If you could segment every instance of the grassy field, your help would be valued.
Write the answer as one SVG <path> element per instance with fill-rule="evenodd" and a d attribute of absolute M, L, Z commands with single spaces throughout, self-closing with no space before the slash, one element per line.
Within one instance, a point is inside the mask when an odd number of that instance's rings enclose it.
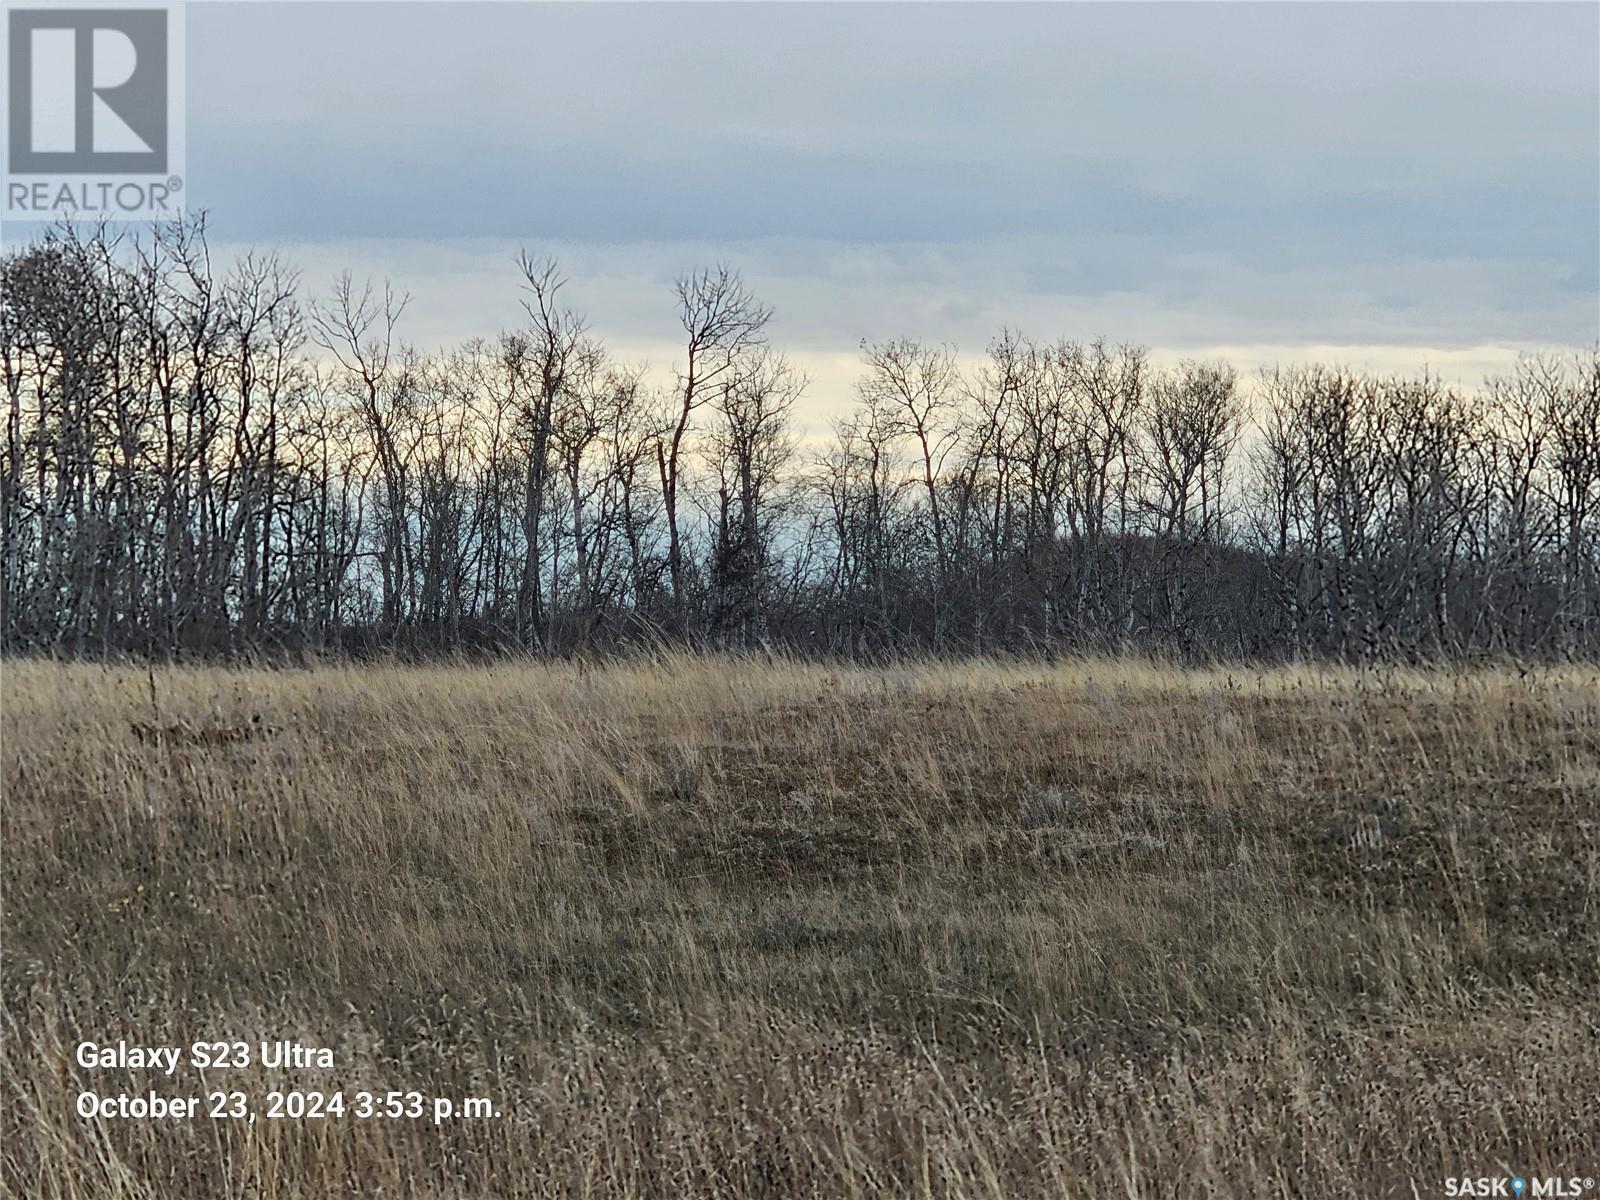
<path fill-rule="evenodd" d="M 4 666 L 4 956 L 0 1152 L 6 1194 L 31 1197 L 634 1196 L 1440 1197 L 1450 1176 L 1600 1174 L 1600 676 L 1586 668 L 1543 673 L 1190 672 L 1119 662 L 860 669 L 672 658 L 634 665 L 320 669 L 288 672 Z M 468 1119 L 207 1119 L 148 1121 L 76 1115 L 79 1093 L 237 1091 L 262 1107 L 273 1089 L 488 1097 L 499 1114 Z M 74 1062 L 79 1042 L 146 1044 L 288 1039 L 334 1050 L 333 1068 L 90 1071 Z"/>

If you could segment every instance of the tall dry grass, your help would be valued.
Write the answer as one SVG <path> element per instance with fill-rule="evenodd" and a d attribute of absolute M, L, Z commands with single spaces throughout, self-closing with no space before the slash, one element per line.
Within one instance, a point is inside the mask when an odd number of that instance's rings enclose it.
<path fill-rule="evenodd" d="M 1600 678 L 1588 668 L 1546 673 L 1187 672 L 1119 661 L 1036 666 L 971 663 L 875 669 L 670 657 L 614 666 L 328 667 L 296 672 L 110 669 L 14 662 L 4 666 L 3 1181 L 7 1194 L 43 1197 L 608 1196 L 1435 1196 L 1448 1176 L 1498 1172 L 1600 1175 Z M 236 1071 L 213 1088 L 387 1090 L 493 1097 L 501 1115 L 472 1121 L 81 1120 L 72 1105 L 84 1088 L 203 1092 L 193 1073 L 85 1072 L 71 1061 L 76 1043 L 188 1043 L 204 1037 L 288 1038 L 336 1049 L 334 1070 Z"/>

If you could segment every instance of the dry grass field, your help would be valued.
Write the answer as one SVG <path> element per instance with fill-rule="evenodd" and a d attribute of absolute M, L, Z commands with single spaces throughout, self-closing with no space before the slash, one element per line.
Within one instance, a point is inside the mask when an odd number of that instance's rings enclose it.
<path fill-rule="evenodd" d="M 808 1197 L 1432 1197 L 1460 1174 L 1600 1175 L 1600 677 L 1594 672 L 1185 671 L 1132 663 L 934 665 L 865 669 L 672 657 L 614 666 L 333 667 L 277 672 L 7 664 L 4 669 L 4 961 L 0 1149 L 5 1194 L 32 1197 Z M 492 1100 L 499 1115 L 472 1119 L 82 1119 L 73 1106 L 83 1090 L 131 1093 L 399 1090 Z M 88 1072 L 73 1060 L 80 1041 L 146 1044 L 285 1039 L 334 1050 L 334 1068 Z"/>

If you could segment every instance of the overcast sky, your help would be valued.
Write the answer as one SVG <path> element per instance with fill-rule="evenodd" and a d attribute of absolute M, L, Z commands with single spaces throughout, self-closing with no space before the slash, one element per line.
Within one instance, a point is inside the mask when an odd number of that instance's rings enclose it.
<path fill-rule="evenodd" d="M 858 341 L 912 333 L 976 352 L 1006 323 L 1036 335 L 1139 340 L 1165 357 L 1227 353 L 1240 365 L 1317 355 L 1381 368 L 1428 363 L 1467 379 L 1530 345 L 1592 343 L 1600 333 L 1600 4 L 822 4 L 660 5 L 191 3 L 188 7 L 188 197 L 209 209 L 220 242 L 280 247 L 321 291 L 338 268 L 392 278 L 415 295 L 403 332 L 425 348 L 514 325 L 519 315 L 512 259 L 518 246 L 559 254 L 571 278 L 570 295 L 619 353 L 671 363 L 673 276 L 719 258 L 733 262 L 776 311 L 773 336 L 813 371 L 812 415 L 847 405 Z"/>

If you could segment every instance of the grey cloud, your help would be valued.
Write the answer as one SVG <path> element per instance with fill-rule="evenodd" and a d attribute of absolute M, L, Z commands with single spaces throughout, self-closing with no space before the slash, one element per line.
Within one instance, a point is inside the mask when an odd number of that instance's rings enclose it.
<path fill-rule="evenodd" d="M 440 238 L 568 246 L 635 288 L 712 257 L 733 257 L 792 298 L 785 315 L 795 335 L 847 347 L 884 313 L 962 331 L 1009 310 L 1125 316 L 1145 339 L 1426 338 L 1451 344 L 1529 336 L 1582 341 L 1600 332 L 1600 9 L 1576 4 L 571 5 L 564 4 L 197 4 L 189 7 L 191 199 L 215 209 L 217 230 L 232 240 L 349 246 L 386 238 L 386 273 L 435 280 L 421 247 Z M 608 295 L 625 324 L 658 302 L 622 295 Z"/>

